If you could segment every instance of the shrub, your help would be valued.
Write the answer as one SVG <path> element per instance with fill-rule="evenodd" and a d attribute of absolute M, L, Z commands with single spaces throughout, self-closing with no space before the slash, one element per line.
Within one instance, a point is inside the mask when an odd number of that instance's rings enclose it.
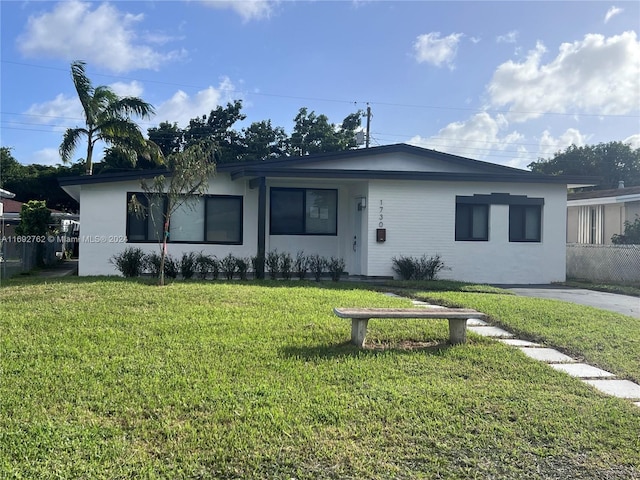
<path fill-rule="evenodd" d="M 285 253 L 283 252 L 280 256 L 279 265 L 280 269 L 283 279 L 287 280 L 291 279 L 293 260 L 291 254 L 287 252 Z"/>
<path fill-rule="evenodd" d="M 445 264 L 442 260 L 440 254 L 435 254 L 437 255 L 427 258 L 425 254 L 419 259 L 418 264 L 415 275 L 417 280 L 434 280 L 437 276 L 440 271 L 448 269 Z"/>
<path fill-rule="evenodd" d="M 122 252 L 112 256 L 109 260 L 124 277 L 136 277 L 141 275 L 145 267 L 145 255 L 141 248 L 129 247 Z"/>
<path fill-rule="evenodd" d="M 448 269 L 439 254 L 428 258 L 425 253 L 421 258 L 402 256 L 392 258 L 393 265 L 392 268 L 402 280 L 431 280 L 435 279 L 438 273 L 442 270 Z"/>
<path fill-rule="evenodd" d="M 280 268 L 280 256 L 276 249 L 267 253 L 265 260 L 265 264 L 269 272 L 270 279 L 276 279 Z"/>
<path fill-rule="evenodd" d="M 183 253 L 181 258 L 180 265 L 180 272 L 183 279 L 188 279 L 192 278 L 195 272 L 197 267 L 197 258 L 195 252 L 191 252 L 187 253 Z"/>
<path fill-rule="evenodd" d="M 195 256 L 195 269 L 200 279 L 206 279 L 207 276 L 212 268 L 212 265 L 215 260 L 211 256 L 207 255 L 201 252 Z"/>
<path fill-rule="evenodd" d="M 258 255 L 255 256 L 252 256 L 250 259 L 251 263 L 251 267 L 254 274 L 254 278 L 258 278 L 259 271 L 260 272 L 264 273 L 265 260 L 264 256 Z"/>
<path fill-rule="evenodd" d="M 320 281 L 322 274 L 327 263 L 327 260 L 323 257 L 317 254 L 315 254 L 308 257 L 310 271 L 312 272 L 316 281 Z"/>
<path fill-rule="evenodd" d="M 247 280 L 247 272 L 249 268 L 250 262 L 250 260 L 246 258 L 235 258 L 236 268 L 241 280 Z"/>
<path fill-rule="evenodd" d="M 636 218 L 633 223 L 628 220 L 624 221 L 624 233 L 619 235 L 620 234 L 614 234 L 611 239 L 613 244 L 640 244 L 640 216 L 636 216 Z"/>
<path fill-rule="evenodd" d="M 227 280 L 232 280 L 236 271 L 237 265 L 237 259 L 230 253 L 220 261 L 220 268 L 224 275 Z"/>
<path fill-rule="evenodd" d="M 343 259 L 339 258 L 332 257 L 327 263 L 327 265 L 332 281 L 339 281 L 341 276 L 344 272 L 345 268 L 345 263 Z"/>
<path fill-rule="evenodd" d="M 144 259 L 144 266 L 145 270 L 149 271 L 150 274 L 155 277 L 159 277 L 160 275 L 161 256 L 157 253 L 153 252 L 146 255 Z"/>
<path fill-rule="evenodd" d="M 416 268 L 415 259 L 411 257 L 406 257 L 401 255 L 400 257 L 393 257 L 392 260 L 393 265 L 392 268 L 397 275 L 403 280 L 411 280 L 414 276 Z"/>
<path fill-rule="evenodd" d="M 162 259 L 161 255 L 155 252 L 146 255 L 144 261 L 145 269 L 151 273 L 154 277 L 160 277 L 160 267 Z M 165 258 L 164 271 L 165 276 L 171 278 L 176 278 L 178 274 L 178 265 L 171 255 L 167 254 Z"/>
<path fill-rule="evenodd" d="M 165 258 L 164 269 L 165 276 L 173 279 L 177 278 L 179 271 L 179 267 L 178 263 L 171 255 L 167 254 Z"/>
<path fill-rule="evenodd" d="M 214 256 L 210 258 L 210 266 L 212 278 L 213 280 L 217 280 L 219 276 L 220 270 L 220 261 Z"/>
<path fill-rule="evenodd" d="M 306 276 L 307 271 L 309 267 L 309 262 L 308 258 L 303 251 L 298 251 L 294 263 L 294 269 L 297 276 L 299 280 L 303 280 Z"/>

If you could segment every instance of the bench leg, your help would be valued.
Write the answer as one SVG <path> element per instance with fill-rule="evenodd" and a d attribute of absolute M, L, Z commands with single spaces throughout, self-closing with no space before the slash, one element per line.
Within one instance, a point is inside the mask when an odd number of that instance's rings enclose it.
<path fill-rule="evenodd" d="M 466 342 L 466 331 L 467 319 L 449 319 L 449 328 L 450 344 L 462 344 Z"/>
<path fill-rule="evenodd" d="M 363 347 L 365 342 L 366 332 L 368 323 L 368 319 L 352 319 L 351 339 L 351 343 L 359 347 Z"/>

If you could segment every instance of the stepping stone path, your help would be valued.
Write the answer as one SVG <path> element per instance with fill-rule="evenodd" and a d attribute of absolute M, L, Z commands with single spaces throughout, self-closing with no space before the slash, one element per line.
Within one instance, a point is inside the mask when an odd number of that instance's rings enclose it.
<path fill-rule="evenodd" d="M 476 319 L 467 320 L 468 330 L 482 336 L 494 338 L 503 343 L 519 349 L 529 357 L 547 363 L 550 367 L 578 378 L 605 394 L 625 399 L 631 400 L 636 406 L 640 407 L 640 385 L 630 381 L 617 379 L 614 374 L 590 365 L 578 361 L 552 348 L 548 348 L 536 343 L 524 340 L 516 339 L 514 334 L 503 329 L 491 325 L 484 320 Z M 425 302 L 413 301 L 414 305 L 432 308 L 436 307 Z M 386 294 L 392 296 L 398 296 L 393 294 Z"/>

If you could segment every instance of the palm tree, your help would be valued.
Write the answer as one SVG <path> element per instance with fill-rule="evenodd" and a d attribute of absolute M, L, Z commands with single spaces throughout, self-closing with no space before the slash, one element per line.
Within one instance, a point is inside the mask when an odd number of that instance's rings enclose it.
<path fill-rule="evenodd" d="M 138 153 L 161 164 L 161 154 L 155 145 L 145 140 L 137 124 L 130 119 L 132 115 L 144 118 L 149 118 L 155 113 L 152 105 L 137 97 L 119 97 L 107 86 L 94 87 L 85 72 L 85 62 L 76 61 L 71 64 L 71 73 L 76 90 L 83 109 L 86 126 L 67 129 L 59 149 L 59 153 L 64 163 L 68 163 L 82 137 L 86 137 L 87 144 L 86 165 L 86 174 L 91 175 L 93 170 L 92 157 L 95 144 L 99 141 L 103 141 L 125 156 L 135 165 Z"/>

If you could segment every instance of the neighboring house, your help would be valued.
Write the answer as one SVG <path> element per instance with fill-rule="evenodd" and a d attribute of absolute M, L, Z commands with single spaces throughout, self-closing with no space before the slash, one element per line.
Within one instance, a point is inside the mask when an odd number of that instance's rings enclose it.
<path fill-rule="evenodd" d="M 601 190 L 578 193 L 569 193 L 567 203 L 567 243 L 594 244 L 612 244 L 611 238 L 615 234 L 624 234 L 624 221 L 635 222 L 636 216 L 640 216 L 640 186 L 625 188 L 622 182 L 619 189 Z"/>
<path fill-rule="evenodd" d="M 7 237 L 15 235 L 15 227 L 19 224 L 20 218 L 20 214 L 22 203 L 14 200 L 15 194 L 4 189 L 0 189 L 0 219 L 1 223 L 0 228 L 0 237 Z"/>
<path fill-rule="evenodd" d="M 478 282 L 505 283 L 543 283 L 565 280 L 566 190 L 569 183 L 588 184 L 591 179 L 544 175 L 401 144 L 334 153 L 256 162 L 218 165 L 216 176 L 210 179 L 208 193 L 191 209 L 184 209 L 173 216 L 170 231 L 169 253 L 178 258 L 185 252 L 204 252 L 221 258 L 229 254 L 246 257 L 271 251 L 312 254 L 344 258 L 348 274 L 376 277 L 393 275 L 392 258 L 400 256 L 440 255 L 449 269 L 440 273 L 441 278 Z M 140 175 L 149 177 L 160 173 L 138 171 L 59 179 L 62 188 L 80 203 L 81 237 L 79 275 L 117 274 L 109 258 L 130 246 L 141 247 L 147 251 L 157 251 L 158 228 L 148 219 L 141 219 L 128 212 L 128 202 L 132 194 L 141 199 Z"/>

